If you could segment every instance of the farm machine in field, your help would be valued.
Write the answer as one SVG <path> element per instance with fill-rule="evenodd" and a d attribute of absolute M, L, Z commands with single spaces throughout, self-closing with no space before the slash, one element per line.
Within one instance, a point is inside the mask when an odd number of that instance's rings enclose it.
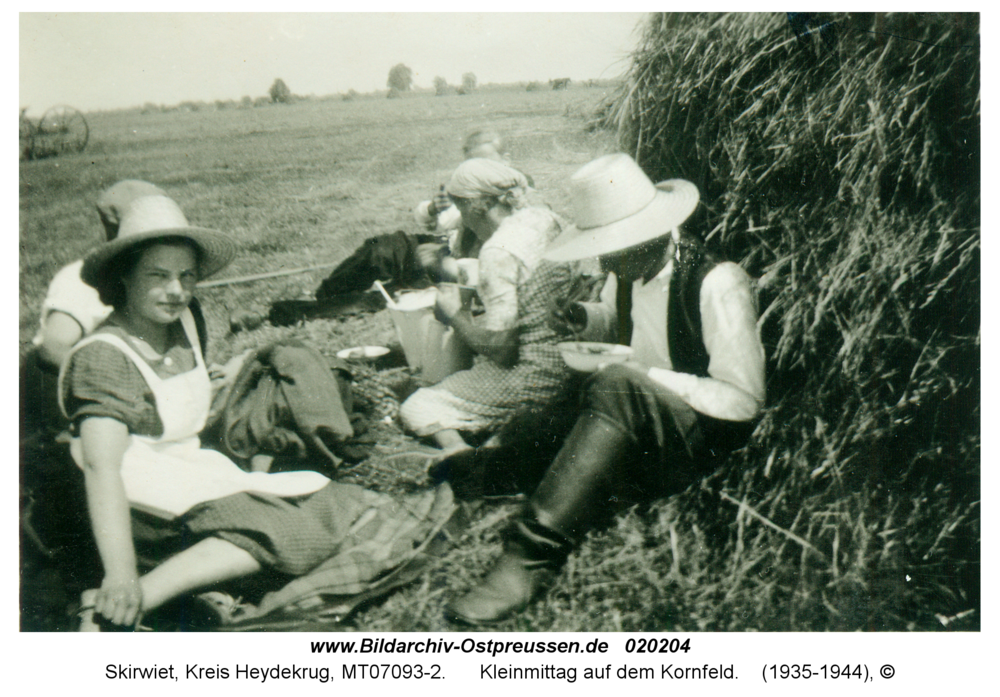
<path fill-rule="evenodd" d="M 46 111 L 37 123 L 25 115 L 26 108 L 21 110 L 19 124 L 19 160 L 39 159 L 67 153 L 75 153 L 82 152 L 86 146 L 89 136 L 89 128 L 83 114 L 73 107 L 63 105 L 53 107 Z"/>

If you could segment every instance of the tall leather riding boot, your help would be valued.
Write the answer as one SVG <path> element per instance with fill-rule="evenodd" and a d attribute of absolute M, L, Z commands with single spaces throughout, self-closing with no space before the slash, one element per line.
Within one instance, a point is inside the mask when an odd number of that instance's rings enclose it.
<path fill-rule="evenodd" d="M 581 539 L 595 521 L 610 511 L 609 502 L 623 475 L 619 468 L 629 450 L 633 440 L 624 431 L 591 412 L 586 412 L 578 419 L 565 443 L 528 502 L 540 523 L 572 539 Z"/>
<path fill-rule="evenodd" d="M 477 588 L 447 605 L 446 612 L 449 619 L 473 625 L 489 625 L 506 619 L 521 611 L 551 586 L 577 541 L 587 530 L 597 514 L 602 513 L 614 480 L 616 465 L 628 444 L 628 436 L 602 419 L 588 413 L 579 420 L 521 516 L 506 530 L 504 552 Z"/>
<path fill-rule="evenodd" d="M 446 606 L 445 612 L 447 619 L 471 625 L 489 625 L 506 619 L 525 608 L 531 601 L 550 587 L 573 548 L 572 541 L 542 526 L 529 515 L 523 515 L 514 521 L 504 532 L 504 552 L 476 588 Z"/>

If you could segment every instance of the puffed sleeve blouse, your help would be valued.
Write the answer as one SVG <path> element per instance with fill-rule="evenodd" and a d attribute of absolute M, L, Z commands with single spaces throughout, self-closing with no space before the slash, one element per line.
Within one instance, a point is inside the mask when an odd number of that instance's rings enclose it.
<path fill-rule="evenodd" d="M 116 347 L 104 342 L 97 341 L 82 347 L 71 355 L 63 377 L 62 392 L 66 411 L 75 430 L 84 419 L 91 417 L 111 418 L 124 423 L 132 434 L 154 437 L 162 435 L 163 427 L 157 412 L 154 396 L 133 360 Z M 168 378 L 194 368 L 193 352 L 183 335 L 178 322 L 172 340 L 172 344 L 161 360 L 148 363 L 161 378 Z M 97 331 L 115 335 L 129 342 L 128 334 L 115 325 L 106 324 Z"/>

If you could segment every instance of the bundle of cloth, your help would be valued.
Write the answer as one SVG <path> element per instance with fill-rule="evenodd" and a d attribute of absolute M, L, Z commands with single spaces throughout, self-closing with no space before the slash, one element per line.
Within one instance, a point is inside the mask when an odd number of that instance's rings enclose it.
<path fill-rule="evenodd" d="M 315 349 L 295 343 L 277 343 L 243 355 L 237 375 L 215 395 L 209 421 L 212 425 L 203 437 L 219 445 L 221 451 L 246 469 L 260 455 L 303 463 L 321 461 L 331 474 L 344 460 L 357 461 L 364 458 L 370 448 L 353 442 L 357 431 L 365 428 L 364 417 L 354 412 L 350 366 L 340 358 L 326 358 Z"/>

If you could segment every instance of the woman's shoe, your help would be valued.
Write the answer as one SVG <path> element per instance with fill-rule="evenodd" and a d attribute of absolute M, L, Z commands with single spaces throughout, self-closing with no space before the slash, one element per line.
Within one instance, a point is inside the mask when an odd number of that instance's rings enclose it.
<path fill-rule="evenodd" d="M 449 467 L 448 463 L 450 459 L 456 457 L 460 458 L 469 456 L 474 453 L 474 447 L 464 444 L 457 446 L 438 450 L 438 452 L 428 457 L 425 462 L 425 468 L 434 483 L 439 483 L 448 478 Z"/>

